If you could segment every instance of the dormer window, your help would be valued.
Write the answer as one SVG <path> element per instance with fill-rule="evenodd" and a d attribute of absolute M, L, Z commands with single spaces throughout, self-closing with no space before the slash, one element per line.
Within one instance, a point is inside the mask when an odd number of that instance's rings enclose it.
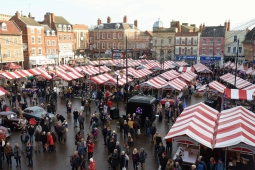
<path fill-rule="evenodd" d="M 66 31 L 66 25 L 63 25 L 63 31 Z"/>
<path fill-rule="evenodd" d="M 58 31 L 62 31 L 62 25 L 60 23 L 58 26 Z"/>
<path fill-rule="evenodd" d="M 48 29 L 46 32 L 47 37 L 48 36 L 50 35 L 50 31 Z"/>
<path fill-rule="evenodd" d="M 53 29 L 51 32 L 52 35 L 55 35 L 55 31 Z"/>
<path fill-rule="evenodd" d="M 7 30 L 6 23 L 3 22 L 1 26 L 2 30 Z"/>
<path fill-rule="evenodd" d="M 68 31 L 71 31 L 71 25 L 68 25 Z"/>
<path fill-rule="evenodd" d="M 116 24 L 115 27 L 115 29 L 119 29 L 120 25 L 121 24 Z"/>

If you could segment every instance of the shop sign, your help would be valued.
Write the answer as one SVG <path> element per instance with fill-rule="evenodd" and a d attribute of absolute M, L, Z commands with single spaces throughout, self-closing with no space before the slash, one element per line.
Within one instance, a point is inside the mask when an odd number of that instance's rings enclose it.
<path fill-rule="evenodd" d="M 175 56 L 176 60 L 197 60 L 197 56 Z"/>
<path fill-rule="evenodd" d="M 115 83 L 110 81 L 108 81 L 103 84 L 105 85 L 110 85 L 115 86 Z"/>
<path fill-rule="evenodd" d="M 221 59 L 221 57 L 215 56 L 200 56 L 200 60 L 207 60 L 220 61 Z"/>
<path fill-rule="evenodd" d="M 180 136 L 178 137 L 173 137 L 173 141 L 179 143 L 185 144 L 198 146 L 200 144 L 198 142 L 194 140 L 189 137 L 185 136 Z"/>
<path fill-rule="evenodd" d="M 242 152 L 251 153 L 255 154 L 255 148 L 246 144 L 241 143 L 233 146 L 231 146 L 226 149 L 230 150 L 233 150 Z"/>

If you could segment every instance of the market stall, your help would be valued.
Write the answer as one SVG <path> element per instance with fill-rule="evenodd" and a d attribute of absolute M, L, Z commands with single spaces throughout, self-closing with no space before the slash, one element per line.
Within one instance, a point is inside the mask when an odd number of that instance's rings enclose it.
<path fill-rule="evenodd" d="M 194 72 L 195 71 L 194 67 L 179 67 L 179 70 L 177 71 L 182 72 L 190 72 L 188 71 Z"/>
<path fill-rule="evenodd" d="M 224 75 L 219 78 L 226 82 L 232 85 L 233 86 L 235 85 L 236 88 L 241 89 L 242 89 L 246 87 L 251 85 L 251 83 L 247 81 L 242 79 L 243 78 L 237 77 L 236 78 L 236 86 L 235 83 L 235 75 L 231 74 L 232 73 L 228 73 Z"/>
<path fill-rule="evenodd" d="M 160 77 L 165 78 L 163 79 L 170 81 L 168 80 L 172 80 L 180 76 L 180 73 L 179 73 L 174 70 L 170 70 L 170 71 L 165 72 L 159 75 Z"/>

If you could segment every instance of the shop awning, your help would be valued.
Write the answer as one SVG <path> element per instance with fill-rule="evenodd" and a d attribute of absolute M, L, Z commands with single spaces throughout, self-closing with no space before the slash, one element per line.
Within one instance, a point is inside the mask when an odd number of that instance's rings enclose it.
<path fill-rule="evenodd" d="M 171 80 L 176 78 L 179 77 L 180 73 L 179 73 L 174 70 L 170 70 L 170 71 L 165 72 L 159 75 L 161 77 L 162 77 L 167 80 Z"/>
<path fill-rule="evenodd" d="M 230 99 L 241 100 L 253 100 L 253 91 L 251 90 L 246 90 L 232 89 L 226 88 L 225 90 L 225 94 L 226 98 Z"/>
<path fill-rule="evenodd" d="M 13 79 L 22 78 L 20 75 L 14 72 L 2 72 L 4 73 L 0 73 L 0 75 L 1 75 L 8 79 Z"/>
<path fill-rule="evenodd" d="M 174 65 L 183 66 L 181 67 L 186 66 L 188 65 L 186 62 L 182 61 L 179 61 L 174 63 L 176 64 Z"/>
<path fill-rule="evenodd" d="M 253 96 L 255 96 L 255 85 L 250 85 L 252 86 L 249 86 L 243 89 L 244 90 L 251 90 L 253 92 Z"/>
<path fill-rule="evenodd" d="M 187 72 L 182 74 L 181 73 L 180 77 L 189 82 L 190 82 L 196 77 L 192 75 Z"/>
<path fill-rule="evenodd" d="M 27 77 L 32 76 L 34 75 L 29 72 L 30 71 L 24 70 L 18 70 L 20 71 L 15 71 L 15 73 L 22 77 Z"/>
<path fill-rule="evenodd" d="M 226 86 L 223 85 L 217 81 L 212 81 L 214 82 L 209 83 L 209 87 L 217 91 L 222 94 L 223 94 L 225 89 L 226 89 Z"/>
<path fill-rule="evenodd" d="M 104 74 L 102 74 L 97 76 L 91 77 L 91 80 L 95 81 L 97 84 L 103 84 L 108 81 L 114 78 L 110 75 L 106 73 Z"/>
<path fill-rule="evenodd" d="M 179 70 L 177 71 L 181 72 L 185 72 L 190 71 L 194 72 L 194 68 L 192 67 L 179 67 Z"/>
<path fill-rule="evenodd" d="M 157 89 L 161 88 L 162 85 L 167 83 L 168 82 L 163 79 L 159 77 L 155 77 L 141 84 L 141 87 L 148 87 L 146 86 L 152 87 Z"/>
<path fill-rule="evenodd" d="M 8 91 L 1 87 L 0 88 L 0 96 L 8 94 Z"/>
<path fill-rule="evenodd" d="M 254 113 L 248 110 L 241 106 L 239 106 L 234 108 L 222 111 L 219 116 L 217 132 L 215 140 L 215 144 L 214 148 L 222 148 L 235 145 L 242 143 L 255 147 L 255 117 Z"/>
<path fill-rule="evenodd" d="M 243 78 L 237 77 L 236 78 L 236 86 L 238 89 L 242 89 L 246 87 L 251 85 L 251 83 L 247 81 L 242 79 Z M 235 84 L 235 75 L 228 73 L 224 75 L 220 77 L 220 78 L 226 82 L 227 82 L 233 85 Z"/>
<path fill-rule="evenodd" d="M 218 116 L 218 111 L 210 107 L 203 103 L 199 103 L 186 108 L 184 110 L 179 116 L 176 121 L 173 125 L 170 130 L 167 134 L 165 138 L 165 139 L 172 138 L 178 136 L 186 135 L 190 137 L 192 139 L 202 144 L 207 147 L 212 148 L 213 141 L 214 137 L 214 128 L 215 130 L 216 123 Z"/>
<path fill-rule="evenodd" d="M 5 65 L 3 65 L 3 69 L 7 70 L 12 69 L 10 70 L 17 69 L 21 69 L 21 66 L 11 62 L 10 62 Z"/>
<path fill-rule="evenodd" d="M 168 82 L 162 86 L 160 87 L 163 89 L 175 89 L 179 91 L 180 91 L 187 87 L 187 84 L 178 78 L 177 78 L 173 80 Z"/>
<path fill-rule="evenodd" d="M 40 75 L 46 79 L 49 80 L 53 78 L 46 72 L 46 71 L 39 67 L 31 69 L 27 70 L 34 75 Z"/>

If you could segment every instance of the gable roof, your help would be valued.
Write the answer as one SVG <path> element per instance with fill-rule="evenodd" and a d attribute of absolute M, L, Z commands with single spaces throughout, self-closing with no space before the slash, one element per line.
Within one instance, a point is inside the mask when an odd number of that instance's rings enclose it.
<path fill-rule="evenodd" d="M 41 26 L 38 22 L 33 19 L 29 17 L 21 16 L 19 19 L 24 23 L 27 25 L 32 26 Z"/>
<path fill-rule="evenodd" d="M 225 37 L 225 32 L 226 30 L 224 26 L 209 26 L 205 27 L 201 34 L 201 37 Z M 215 28 L 215 32 L 214 30 Z"/>
<path fill-rule="evenodd" d="M 245 39 L 243 42 L 244 43 L 251 43 L 251 40 L 255 40 L 255 26 L 253 29 L 246 34 Z"/>
<path fill-rule="evenodd" d="M 88 26 L 83 24 L 74 24 L 76 25 L 72 25 L 72 26 L 74 30 L 77 29 L 77 30 L 80 29 L 84 30 L 88 30 Z"/>
<path fill-rule="evenodd" d="M 116 29 L 115 26 L 117 24 L 119 24 L 119 28 L 117 29 L 133 29 L 138 30 L 138 29 L 134 24 L 124 23 L 103 23 L 103 29 Z M 99 28 L 96 27 L 93 29 L 97 30 Z"/>
<path fill-rule="evenodd" d="M 13 21 L 6 21 L 0 20 L 0 26 L 3 22 L 4 23 L 6 24 L 6 28 L 8 29 L 4 30 L 3 31 L 0 27 L 0 34 L 13 35 L 18 35 L 16 34 L 21 35 L 22 33 L 22 32 Z"/>
<path fill-rule="evenodd" d="M 54 16 L 54 23 L 56 24 L 60 24 L 71 25 L 64 17 L 60 16 Z"/>

